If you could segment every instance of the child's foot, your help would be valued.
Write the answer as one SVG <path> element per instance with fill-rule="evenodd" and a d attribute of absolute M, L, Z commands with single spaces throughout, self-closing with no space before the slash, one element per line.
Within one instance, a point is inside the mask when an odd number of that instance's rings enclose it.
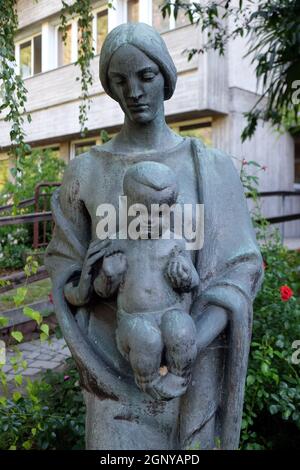
<path fill-rule="evenodd" d="M 146 388 L 146 392 L 153 398 L 157 400 L 170 400 L 174 398 L 182 396 L 186 392 L 187 388 L 187 382 L 185 378 L 179 377 L 169 372 L 163 376 L 157 376 L 155 380 L 148 384 Z"/>

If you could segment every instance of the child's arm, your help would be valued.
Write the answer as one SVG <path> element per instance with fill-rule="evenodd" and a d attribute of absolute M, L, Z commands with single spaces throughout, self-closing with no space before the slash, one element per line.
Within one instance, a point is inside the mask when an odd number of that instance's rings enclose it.
<path fill-rule="evenodd" d="M 208 305 L 201 315 L 196 323 L 197 335 L 197 348 L 199 352 L 209 346 L 212 341 L 218 337 L 220 333 L 224 330 L 228 322 L 228 318 L 226 310 L 222 307 L 215 305 Z"/>
<path fill-rule="evenodd" d="M 107 298 L 113 295 L 118 289 L 122 281 L 127 268 L 127 261 L 126 256 L 122 253 L 116 253 L 112 255 L 104 258 L 102 267 L 99 274 L 94 281 L 94 290 L 99 296 L 103 298 Z"/>
<path fill-rule="evenodd" d="M 102 259 L 106 255 L 106 250 L 110 245 L 110 240 L 97 240 L 92 241 L 86 253 L 81 272 L 64 286 L 64 294 L 67 301 L 74 306 L 84 306 L 89 302 L 92 292 L 92 277 L 94 265 Z"/>

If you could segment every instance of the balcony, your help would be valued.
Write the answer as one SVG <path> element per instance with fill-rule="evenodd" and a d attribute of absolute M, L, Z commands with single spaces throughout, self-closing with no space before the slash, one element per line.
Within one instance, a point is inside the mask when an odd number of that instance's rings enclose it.
<path fill-rule="evenodd" d="M 227 80 L 225 60 L 212 52 L 194 56 L 190 62 L 187 61 L 187 56 L 183 54 L 183 49 L 195 47 L 200 48 L 201 38 L 199 31 L 194 26 L 190 25 L 163 33 L 163 37 L 173 58 L 178 71 L 178 81 L 175 93 L 171 100 L 166 102 L 166 116 L 174 116 L 178 114 L 193 113 L 203 114 L 208 113 L 227 113 Z M 77 135 L 80 131 L 78 119 L 80 96 L 80 81 L 76 81 L 76 77 L 80 75 L 80 71 L 73 63 L 26 79 L 25 83 L 28 93 L 27 111 L 31 113 L 32 121 L 30 125 L 26 123 L 25 128 L 28 142 L 51 141 L 63 137 Z M 107 96 L 103 90 L 98 77 L 99 55 L 92 60 L 91 69 L 93 80 L 93 84 L 90 90 L 91 105 L 89 113 L 88 127 L 90 131 L 106 128 L 122 124 L 123 115 L 117 103 Z M 9 124 L 0 119 L 0 146 L 6 148 L 9 144 Z"/>

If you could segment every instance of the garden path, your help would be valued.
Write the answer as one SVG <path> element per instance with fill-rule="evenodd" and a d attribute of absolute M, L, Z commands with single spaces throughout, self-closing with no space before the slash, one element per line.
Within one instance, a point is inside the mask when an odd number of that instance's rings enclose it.
<path fill-rule="evenodd" d="M 67 358 L 71 357 L 71 354 L 63 338 L 58 339 L 55 335 L 50 337 L 50 341 L 41 342 L 40 339 L 22 343 L 17 346 L 18 350 L 22 352 L 22 361 L 27 361 L 27 367 L 24 371 L 22 368 L 15 372 L 10 360 L 17 355 L 13 346 L 8 348 L 6 351 L 6 365 L 3 366 L 2 370 L 7 373 L 7 380 L 11 382 L 16 374 L 21 374 L 28 377 L 34 377 L 48 370 L 55 370 L 61 368 L 64 364 Z"/>

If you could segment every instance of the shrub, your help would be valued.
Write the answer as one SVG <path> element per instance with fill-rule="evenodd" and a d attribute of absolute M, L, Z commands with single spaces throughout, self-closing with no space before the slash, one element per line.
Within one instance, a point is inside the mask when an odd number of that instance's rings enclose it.
<path fill-rule="evenodd" d="M 68 359 L 67 369 L 63 372 L 53 372 L 49 371 L 38 380 L 32 381 L 28 380 L 25 393 L 15 392 L 11 398 L 2 398 L 0 404 L 0 449 L 46 449 L 55 450 L 70 449 L 84 449 L 84 416 L 85 412 L 83 399 L 78 380 L 78 374 L 72 359 Z"/>
<path fill-rule="evenodd" d="M 273 421 L 272 416 L 276 416 L 276 422 L 282 421 L 293 423 L 298 434 L 300 427 L 300 391 L 299 366 L 292 363 L 293 347 L 293 342 L 300 339 L 300 306 L 299 295 L 300 281 L 299 277 L 300 253 L 290 251 L 281 244 L 277 238 L 262 246 L 262 252 L 265 264 L 265 277 L 263 285 L 254 303 L 254 310 L 253 333 L 246 388 L 243 425 L 242 441 L 245 448 L 273 448 L 274 444 L 269 436 L 259 434 L 264 425 L 264 421 L 269 423 L 268 429 Z M 281 286 L 288 286 L 294 294 L 288 300 L 281 294 Z M 290 445 L 293 446 L 292 435 Z M 277 434 L 281 429 L 277 427 Z"/>
<path fill-rule="evenodd" d="M 13 268 L 15 269 L 22 268 L 24 264 L 23 258 L 25 250 L 27 250 L 30 245 L 31 239 L 29 235 L 28 230 L 25 226 L 9 226 L 0 228 L 0 269 Z"/>
<path fill-rule="evenodd" d="M 25 199 L 33 197 L 36 185 L 44 181 L 51 182 L 55 182 L 60 181 L 65 164 L 63 160 L 57 157 L 56 153 L 49 149 L 44 150 L 34 150 L 24 161 L 22 180 L 22 186 L 16 186 L 12 181 L 7 181 L 0 192 L 0 206 L 8 204 L 13 202 L 17 203 Z M 0 269 L 17 269 L 24 267 L 24 253 L 32 247 L 33 232 L 33 228 L 32 224 L 25 224 L 16 226 L 8 226 L 0 228 Z M 15 213 L 22 214 L 33 212 L 33 205 L 27 208 L 19 209 Z M 42 192 L 51 193 L 54 188 L 45 188 Z M 49 198 L 46 210 L 50 210 L 50 198 Z M 49 221 L 47 224 L 49 236 L 51 232 Z M 9 211 L 5 213 L 1 212 L 0 216 L 6 215 L 10 215 Z"/>
<path fill-rule="evenodd" d="M 263 167 L 254 162 L 247 162 L 243 161 L 241 175 L 242 181 L 247 192 L 251 194 L 254 202 L 252 215 L 264 261 L 265 274 L 263 285 L 254 302 L 254 308 L 253 331 L 246 388 L 241 441 L 243 449 L 272 449 L 280 447 L 284 443 L 292 448 L 300 445 L 300 387 L 299 366 L 292 363 L 293 347 L 294 340 L 300 340 L 300 252 L 292 251 L 283 246 L 277 230 L 271 230 L 269 225 L 261 214 L 257 189 L 258 181 L 257 174 L 248 176 L 247 170 L 251 164 L 260 171 Z"/>

